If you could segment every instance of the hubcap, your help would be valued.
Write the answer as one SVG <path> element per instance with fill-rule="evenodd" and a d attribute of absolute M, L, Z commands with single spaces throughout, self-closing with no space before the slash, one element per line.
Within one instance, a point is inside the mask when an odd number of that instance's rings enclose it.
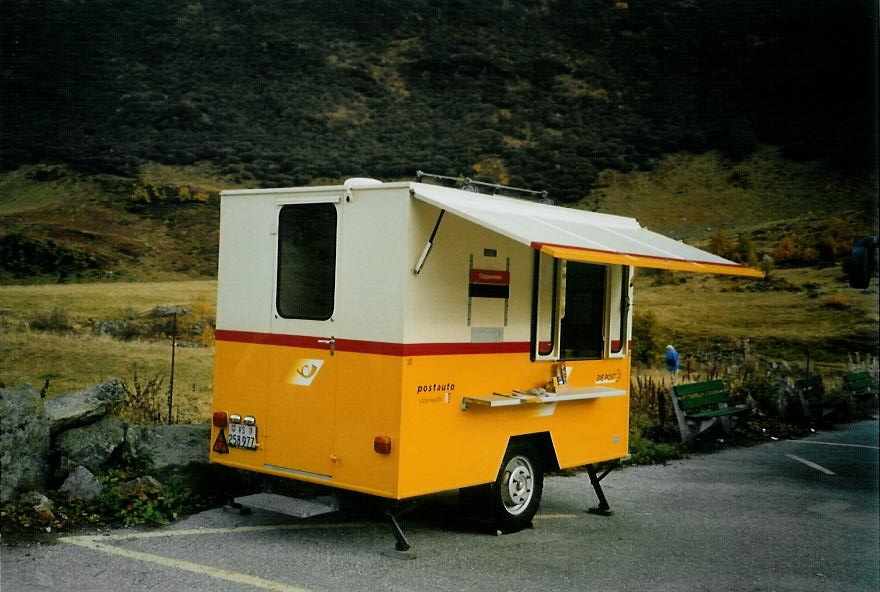
<path fill-rule="evenodd" d="M 528 459 L 520 455 L 511 459 L 507 464 L 504 470 L 501 485 L 501 495 L 505 509 L 512 515 L 518 515 L 524 511 L 532 498 L 533 492 L 533 469 Z"/>

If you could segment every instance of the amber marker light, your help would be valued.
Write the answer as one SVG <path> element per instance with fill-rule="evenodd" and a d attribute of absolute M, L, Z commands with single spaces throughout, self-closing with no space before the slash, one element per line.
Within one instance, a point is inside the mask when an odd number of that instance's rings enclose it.
<path fill-rule="evenodd" d="M 377 453 L 386 455 L 391 453 L 392 446 L 392 442 L 390 436 L 376 436 L 374 439 L 374 445 L 373 443 L 374 451 Z"/>
<path fill-rule="evenodd" d="M 228 423 L 228 414 L 224 411 L 215 411 L 213 414 L 212 422 L 215 427 L 219 428 L 223 428 L 227 427 Z"/>

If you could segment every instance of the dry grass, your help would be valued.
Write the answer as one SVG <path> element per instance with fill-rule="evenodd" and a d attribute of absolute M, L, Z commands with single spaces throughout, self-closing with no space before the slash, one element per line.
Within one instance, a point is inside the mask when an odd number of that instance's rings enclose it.
<path fill-rule="evenodd" d="M 816 285 L 822 296 L 818 296 L 816 290 L 786 291 L 734 291 L 749 286 L 750 281 L 700 275 L 691 275 L 686 283 L 652 286 L 648 277 L 637 278 L 635 306 L 641 310 L 650 309 L 656 314 L 670 341 L 676 344 L 682 353 L 695 349 L 707 349 L 718 343 L 724 346 L 735 345 L 748 338 L 756 351 L 769 358 L 801 360 L 809 349 L 814 360 L 843 361 L 848 353 L 856 351 L 872 351 L 876 348 L 878 328 L 878 290 L 875 278 L 868 293 L 852 289 L 839 280 L 839 268 L 777 270 L 774 274 L 795 286 Z M 825 302 L 842 299 L 851 305 L 846 309 L 830 308 Z"/>
<path fill-rule="evenodd" d="M 131 309 L 142 312 L 148 311 L 158 305 L 186 304 L 207 298 L 212 304 L 216 297 L 216 280 L 201 280 L 199 281 L 68 284 L 14 285 L 0 286 L 0 315 L 11 320 L 28 318 L 36 313 L 47 313 L 57 308 L 64 309 L 73 320 L 80 321 L 90 318 L 109 318 Z"/>
<path fill-rule="evenodd" d="M 39 181 L 31 177 L 42 167 L 34 166 L 25 166 L 15 170 L 0 174 L 0 215 L 4 215 L 43 208 L 54 205 L 66 203 L 76 203 L 101 194 L 100 187 L 89 181 L 83 181 L 73 175 L 64 167 L 43 167 L 59 177 L 44 181 Z"/>
<path fill-rule="evenodd" d="M 171 341 L 165 339 L 123 342 L 103 336 L 92 335 L 82 327 L 87 319 L 112 318 L 130 309 L 146 312 L 159 305 L 177 304 L 190 308 L 214 307 L 216 281 L 188 281 L 182 282 L 10 286 L 0 286 L 0 380 L 9 385 L 28 383 L 40 387 L 46 379 L 50 380 L 49 396 L 76 389 L 113 377 L 119 377 L 131 382 L 135 370 L 144 381 L 164 372 L 166 386 L 170 372 Z M 175 404 L 182 420 L 203 420 L 209 416 L 212 384 L 213 347 L 182 347 L 177 349 L 175 364 Z M 48 314 L 57 309 L 66 311 L 74 327 L 70 333 L 60 334 L 32 331 L 27 326 L 27 320 L 36 314 Z"/>
<path fill-rule="evenodd" d="M 579 206 L 590 209 L 598 205 L 601 212 L 636 217 L 642 225 L 658 231 L 691 238 L 701 234 L 707 235 L 720 227 L 739 230 L 777 220 L 793 221 L 801 217 L 839 215 L 841 210 L 859 210 L 861 205 L 870 202 L 874 191 L 869 178 L 855 179 L 841 175 L 819 162 L 797 162 L 784 159 L 776 148 L 762 146 L 751 156 L 739 163 L 728 161 L 715 152 L 699 154 L 673 154 L 665 156 L 653 170 L 624 173 L 611 170 L 603 172 L 599 180 L 599 185 Z"/>

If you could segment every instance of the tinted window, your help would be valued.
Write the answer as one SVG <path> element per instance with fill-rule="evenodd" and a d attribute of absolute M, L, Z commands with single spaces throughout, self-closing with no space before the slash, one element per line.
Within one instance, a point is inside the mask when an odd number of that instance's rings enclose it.
<path fill-rule="evenodd" d="M 334 308 L 335 282 L 337 215 L 335 205 L 328 203 L 286 205 L 280 211 L 278 236 L 279 244 L 277 280 L 277 310 L 280 315 L 287 318 L 326 320 L 332 316 Z"/>

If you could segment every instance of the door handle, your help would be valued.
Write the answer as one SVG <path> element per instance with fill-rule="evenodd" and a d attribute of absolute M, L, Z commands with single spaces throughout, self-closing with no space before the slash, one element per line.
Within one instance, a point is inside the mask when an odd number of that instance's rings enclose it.
<path fill-rule="evenodd" d="M 328 344 L 329 346 L 330 355 L 333 356 L 335 352 L 335 337 L 331 337 L 328 339 L 319 339 L 316 341 L 320 344 Z"/>

